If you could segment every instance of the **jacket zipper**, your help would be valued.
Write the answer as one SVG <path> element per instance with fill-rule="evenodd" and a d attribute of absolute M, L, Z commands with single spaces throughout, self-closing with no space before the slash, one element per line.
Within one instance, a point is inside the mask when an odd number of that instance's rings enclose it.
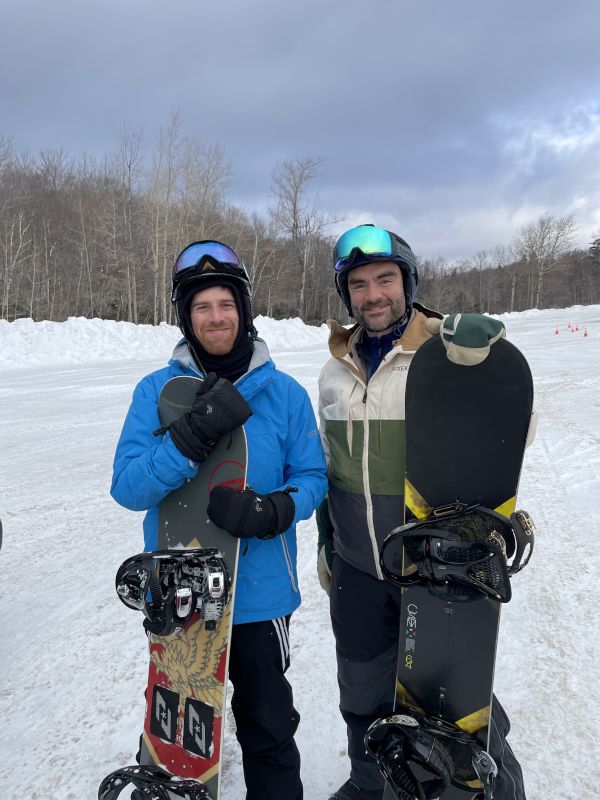
<path fill-rule="evenodd" d="M 295 579 L 287 542 L 283 533 L 279 538 L 280 538 L 288 571 L 289 576 L 293 591 L 297 593 L 298 590 Z"/>
<path fill-rule="evenodd" d="M 363 467 L 363 483 L 365 492 L 365 496 L 367 517 L 367 524 L 372 547 L 375 567 L 379 581 L 384 579 L 379 562 L 379 552 L 375 532 L 373 518 L 373 508 L 370 488 L 368 459 L 369 437 L 369 431 L 367 409 L 367 396 L 368 388 L 366 385 L 362 400 L 364 408 L 363 421 L 364 431 L 362 469 Z"/>

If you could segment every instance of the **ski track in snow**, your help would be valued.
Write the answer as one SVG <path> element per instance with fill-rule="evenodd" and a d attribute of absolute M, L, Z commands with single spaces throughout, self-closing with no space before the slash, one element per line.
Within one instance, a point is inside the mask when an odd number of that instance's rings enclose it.
<path fill-rule="evenodd" d="M 139 616 L 123 607 L 114 593 L 114 575 L 120 562 L 142 548 L 141 515 L 119 508 L 108 495 L 114 448 L 135 382 L 152 369 L 163 366 L 176 335 L 171 331 L 82 320 L 42 324 L 0 325 L 0 365 L 7 366 L 15 352 L 23 363 L 0 372 L 0 515 L 4 524 L 0 602 L 2 645 L 0 653 L 0 797 L 4 800 L 95 800 L 98 784 L 109 771 L 134 761 L 144 708 L 147 650 Z M 534 375 L 539 424 L 536 440 L 526 454 L 518 501 L 537 521 L 536 548 L 529 567 L 513 579 L 513 600 L 503 611 L 496 669 L 495 690 L 513 722 L 510 742 L 524 768 L 528 800 L 591 800 L 598 797 L 598 640 L 597 549 L 588 545 L 588 537 L 596 537 L 600 490 L 600 306 L 505 315 L 509 338 L 525 352 Z M 316 527 L 313 519 L 299 525 L 299 571 L 304 603 L 292 620 L 292 665 L 288 673 L 302 719 L 297 737 L 307 800 L 324 800 L 347 776 L 345 727 L 339 714 L 334 649 L 326 599 L 316 579 Z M 294 321 L 261 321 L 278 366 L 294 375 L 307 388 L 316 409 L 318 373 L 327 356 L 324 332 Z M 233 718 L 227 714 L 223 799 L 243 800 L 245 793 Z M 82 363 L 80 338 L 93 359 L 95 339 L 100 341 L 98 363 Z M 569 333 L 567 322 L 587 324 L 590 336 Z M 123 360 L 138 352 L 143 360 Z M 45 358 L 39 359 L 43 337 Z"/>

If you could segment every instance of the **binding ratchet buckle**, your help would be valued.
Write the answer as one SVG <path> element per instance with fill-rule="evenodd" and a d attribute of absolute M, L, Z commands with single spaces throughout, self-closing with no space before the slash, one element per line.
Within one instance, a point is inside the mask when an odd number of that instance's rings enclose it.
<path fill-rule="evenodd" d="M 116 591 L 122 602 L 130 608 L 143 611 L 145 616 L 144 625 L 147 631 L 158 636 L 169 636 L 186 624 L 194 612 L 198 612 L 207 629 L 214 629 L 223 616 L 230 596 L 231 581 L 223 555 L 215 547 L 178 550 L 165 550 L 139 554 L 128 559 L 120 566 L 116 578 Z"/>
<path fill-rule="evenodd" d="M 534 524 L 529 514 L 521 509 L 508 518 L 497 512 L 481 505 L 465 506 L 458 503 L 445 505 L 434 510 L 429 518 L 400 526 L 392 531 L 382 545 L 380 559 L 383 572 L 390 581 L 403 587 L 419 583 L 427 584 L 433 594 L 455 600 L 471 600 L 485 595 L 505 604 L 512 595 L 509 578 L 521 570 L 530 560 L 534 543 Z"/>

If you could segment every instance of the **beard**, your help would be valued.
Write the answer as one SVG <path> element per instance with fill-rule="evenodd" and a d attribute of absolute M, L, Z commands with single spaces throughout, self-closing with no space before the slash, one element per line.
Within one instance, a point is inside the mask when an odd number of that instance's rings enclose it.
<path fill-rule="evenodd" d="M 405 298 L 403 296 L 397 299 L 374 303 L 365 303 L 359 307 L 352 306 L 353 316 L 355 320 L 364 326 L 369 333 L 382 333 L 391 328 L 402 318 L 406 310 Z"/>

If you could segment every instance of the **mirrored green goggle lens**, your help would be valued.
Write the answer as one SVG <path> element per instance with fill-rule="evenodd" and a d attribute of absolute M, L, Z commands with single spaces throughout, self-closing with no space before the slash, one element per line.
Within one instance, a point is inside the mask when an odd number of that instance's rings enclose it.
<path fill-rule="evenodd" d="M 355 248 L 360 249 L 364 255 L 391 256 L 393 252 L 390 234 L 385 230 L 380 228 L 367 226 L 359 226 L 348 231 L 341 236 L 336 245 L 336 270 L 345 266 L 344 261 L 349 258 Z"/>

